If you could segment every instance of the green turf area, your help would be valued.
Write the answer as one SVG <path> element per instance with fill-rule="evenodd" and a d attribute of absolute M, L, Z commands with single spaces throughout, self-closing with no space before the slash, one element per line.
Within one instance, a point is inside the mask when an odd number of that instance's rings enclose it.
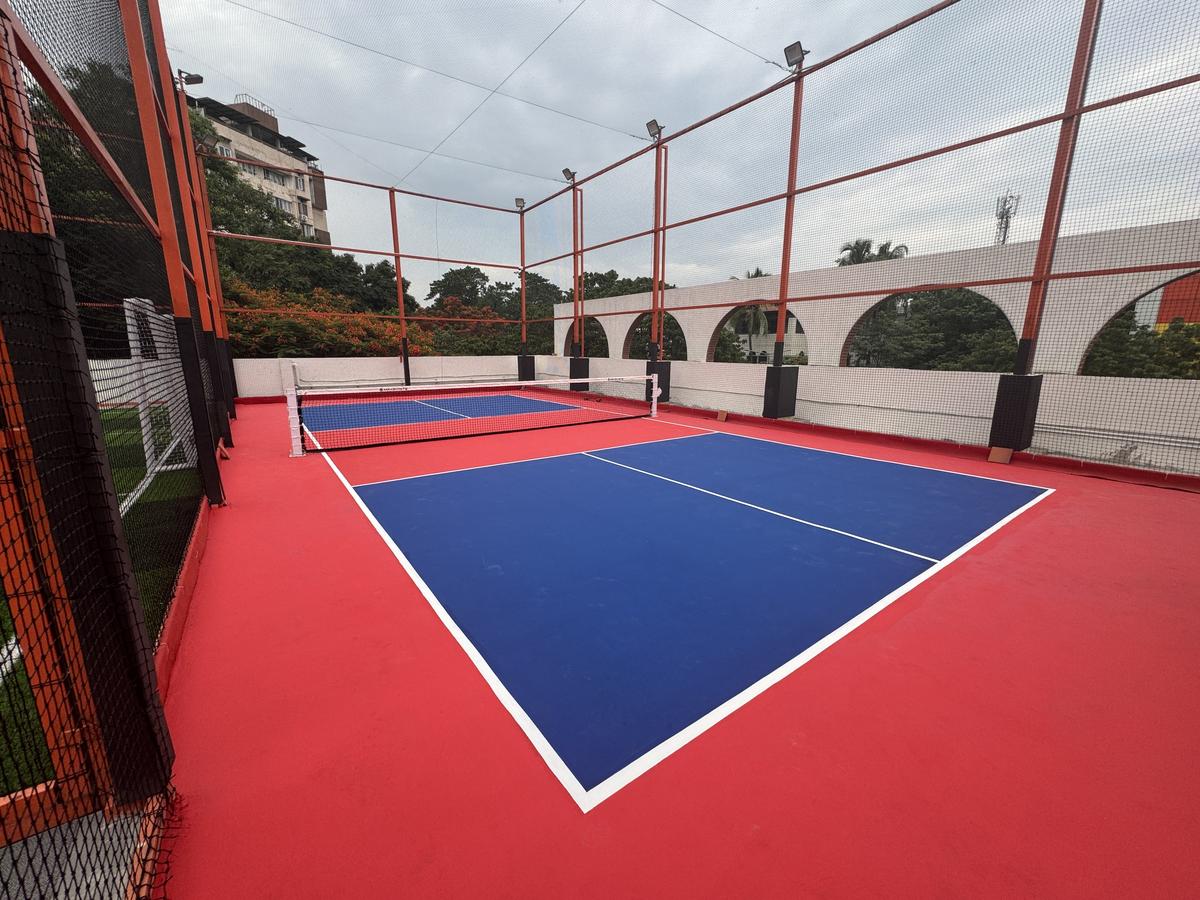
<path fill-rule="evenodd" d="M 148 484 L 142 485 L 147 476 L 146 456 L 137 408 L 109 408 L 99 414 L 119 500 L 124 501 L 135 489 L 144 488 L 122 517 L 150 640 L 158 639 L 193 526 L 201 494 L 200 476 L 195 468 L 161 471 Z M 23 661 L 19 660 L 0 682 L 0 796 L 45 781 L 54 774 Z M 171 440 L 169 411 L 164 407 L 154 407 L 150 409 L 151 433 L 158 453 L 166 450 Z M 14 632 L 7 601 L 0 592 L 0 647 L 6 646 Z M 181 450 L 178 457 L 167 462 L 184 462 Z"/>
<path fill-rule="evenodd" d="M 23 662 L 19 659 L 0 682 L 0 796 L 48 780 L 53 774 L 49 754 Z M 7 600 L 0 595 L 0 648 L 6 647 L 13 634 L 13 626 L 9 613 Z"/>

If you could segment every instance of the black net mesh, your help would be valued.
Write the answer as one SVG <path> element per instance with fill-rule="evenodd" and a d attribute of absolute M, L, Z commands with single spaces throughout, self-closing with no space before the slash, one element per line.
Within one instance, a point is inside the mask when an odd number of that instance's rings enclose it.
<path fill-rule="evenodd" d="M 51 70 L 25 67 L 4 52 L 0 67 L 3 84 L 3 293 L 0 299 L 0 403 L 4 573 L 0 628 L 0 892 L 4 897 L 142 897 L 163 886 L 163 867 L 155 855 L 170 802 L 171 747 L 161 712 L 154 669 L 154 647 L 170 607 L 205 492 L 200 460 L 212 454 L 211 434 L 223 428 L 211 367 L 221 363 L 204 339 L 194 281 L 184 277 L 184 295 L 173 304 L 168 265 L 155 227 L 156 206 L 118 5 L 17 4 L 15 8 Z M 160 128 L 168 193 L 187 267 L 200 263 L 188 252 L 187 220 L 166 129 Z M 153 92 L 167 114 L 174 97 L 156 83 Z M 64 95 L 75 103 L 84 121 L 62 113 Z M 116 167 L 107 171 L 97 160 L 97 145 Z M 5 26 L 7 48 L 19 39 Z M 145 5 L 138 18 L 150 28 Z"/>

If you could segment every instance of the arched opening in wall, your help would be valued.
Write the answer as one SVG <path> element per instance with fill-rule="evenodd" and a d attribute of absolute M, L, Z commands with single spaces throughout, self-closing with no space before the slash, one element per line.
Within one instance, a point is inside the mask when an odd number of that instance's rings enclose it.
<path fill-rule="evenodd" d="M 623 349 L 623 358 L 632 359 L 647 359 L 650 330 L 650 313 L 644 313 L 634 321 L 626 337 Z M 682 329 L 674 316 L 669 313 L 664 313 L 662 350 L 664 359 L 682 361 L 687 359 L 686 341 Z"/>
<path fill-rule="evenodd" d="M 593 317 L 583 317 L 583 355 L 592 358 L 608 358 L 609 350 L 607 335 L 600 321 Z M 567 333 L 564 339 L 563 356 L 570 356 L 574 339 L 574 330 L 572 324 L 568 323 Z"/>
<path fill-rule="evenodd" d="M 726 362 L 767 364 L 773 361 L 776 327 L 778 319 L 778 309 L 764 304 L 749 304 L 733 308 L 718 324 L 709 343 L 706 358 L 708 362 Z M 795 315 L 788 309 L 784 340 L 784 365 L 805 365 L 808 361 L 807 337 Z"/>
<path fill-rule="evenodd" d="M 1007 316 L 993 301 L 970 289 L 955 288 L 892 295 L 879 302 L 865 313 L 850 331 L 841 355 L 842 366 L 949 371 L 991 372 L 1011 372 L 1015 362 L 1017 338 Z"/>
<path fill-rule="evenodd" d="M 1195 271 L 1165 283 L 1137 298 L 1109 320 L 1093 338 L 1080 368 L 1080 375 L 1145 378 L 1200 379 L 1200 271 Z"/>

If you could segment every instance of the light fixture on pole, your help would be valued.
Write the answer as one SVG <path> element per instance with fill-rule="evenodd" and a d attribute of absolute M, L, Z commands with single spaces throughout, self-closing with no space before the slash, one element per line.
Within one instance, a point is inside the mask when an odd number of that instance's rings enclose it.
<path fill-rule="evenodd" d="M 662 135 L 663 129 L 656 119 L 652 119 L 646 123 L 646 128 L 652 140 L 656 142 L 660 140 Z"/>
<path fill-rule="evenodd" d="M 518 210 L 522 210 L 525 206 L 526 202 L 524 198 L 517 197 L 519 198 L 515 198 L 514 203 Z"/>
<path fill-rule="evenodd" d="M 802 47 L 802 43 L 798 41 L 785 48 L 784 53 L 787 66 L 792 69 L 797 69 L 803 65 L 804 58 L 811 52 Z"/>
<path fill-rule="evenodd" d="M 562 173 L 563 177 L 569 182 L 573 183 L 576 177 L 576 173 L 568 168 L 563 168 Z"/>
<path fill-rule="evenodd" d="M 186 72 L 180 68 L 177 72 L 178 79 L 182 85 L 196 85 L 204 82 L 203 76 L 199 74 Z"/>

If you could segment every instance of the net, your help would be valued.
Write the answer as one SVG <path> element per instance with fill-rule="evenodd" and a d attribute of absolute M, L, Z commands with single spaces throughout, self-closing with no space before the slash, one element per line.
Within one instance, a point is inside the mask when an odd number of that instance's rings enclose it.
<path fill-rule="evenodd" d="M 293 456 L 311 450 L 336 450 L 501 433 L 656 416 L 658 388 L 656 375 L 405 386 L 375 382 L 308 385 L 298 383 L 288 393 Z"/>

